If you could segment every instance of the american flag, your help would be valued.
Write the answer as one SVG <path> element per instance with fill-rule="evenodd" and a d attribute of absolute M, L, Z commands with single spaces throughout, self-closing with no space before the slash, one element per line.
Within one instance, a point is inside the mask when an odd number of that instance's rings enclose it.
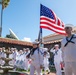
<path fill-rule="evenodd" d="M 65 34 L 64 28 L 64 24 L 56 15 L 52 10 L 45 6 L 41 4 L 40 7 L 40 28 L 43 28 L 48 29 L 60 34 Z"/>

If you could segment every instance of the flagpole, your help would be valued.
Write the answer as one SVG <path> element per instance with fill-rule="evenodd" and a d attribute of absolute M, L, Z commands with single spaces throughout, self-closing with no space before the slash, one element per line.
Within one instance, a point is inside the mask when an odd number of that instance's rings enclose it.
<path fill-rule="evenodd" d="M 2 0 L 1 9 L 1 19 L 0 30 L 0 38 L 2 35 L 2 26 L 3 14 L 3 0 Z"/>
<path fill-rule="evenodd" d="M 3 15 L 3 7 L 2 5 L 1 12 L 1 27 L 0 38 L 2 35 L 2 27 Z"/>

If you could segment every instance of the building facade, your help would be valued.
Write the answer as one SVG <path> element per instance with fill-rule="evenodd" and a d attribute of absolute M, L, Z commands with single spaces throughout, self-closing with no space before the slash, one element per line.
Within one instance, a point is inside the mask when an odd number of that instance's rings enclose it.
<path fill-rule="evenodd" d="M 18 49 L 19 50 L 25 48 L 30 48 L 31 50 L 32 46 L 32 43 L 31 42 L 27 42 L 14 39 L 6 38 L 0 38 L 0 47 L 11 47 L 9 48 L 13 47 Z"/>

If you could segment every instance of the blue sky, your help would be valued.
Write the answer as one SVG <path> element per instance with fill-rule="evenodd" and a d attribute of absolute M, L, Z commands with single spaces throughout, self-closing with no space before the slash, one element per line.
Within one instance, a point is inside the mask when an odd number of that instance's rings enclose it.
<path fill-rule="evenodd" d="M 30 38 L 32 42 L 33 41 L 37 38 L 38 38 L 39 29 L 40 21 L 40 3 L 48 7 L 53 10 L 60 19 L 66 24 L 66 23 L 70 23 L 74 25 L 76 25 L 76 9 L 75 11 L 76 7 L 76 0 L 10 0 L 10 3 L 8 7 L 4 9 L 3 14 L 3 23 L 2 27 L 3 27 L 2 33 L 2 37 L 5 37 L 7 33 L 8 35 L 9 33 L 9 29 L 10 27 L 19 38 L 21 40 L 25 38 Z M 43 29 L 43 36 L 50 35 L 48 34 L 53 34 L 53 32 L 49 30 Z"/>

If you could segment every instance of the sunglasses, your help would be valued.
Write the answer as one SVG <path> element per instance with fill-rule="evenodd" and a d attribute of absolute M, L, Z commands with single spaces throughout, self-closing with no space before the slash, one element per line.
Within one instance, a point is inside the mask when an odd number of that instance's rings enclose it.
<path fill-rule="evenodd" d="M 65 27 L 65 29 L 68 29 L 72 27 L 70 27 Z"/>

